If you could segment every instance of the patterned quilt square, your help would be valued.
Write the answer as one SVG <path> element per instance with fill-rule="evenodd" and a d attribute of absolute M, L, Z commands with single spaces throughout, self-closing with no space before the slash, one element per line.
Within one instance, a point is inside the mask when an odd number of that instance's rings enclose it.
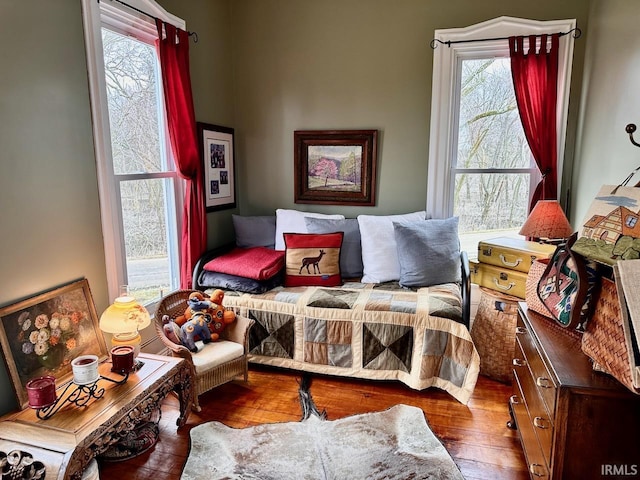
<path fill-rule="evenodd" d="M 335 321 L 312 318 L 305 318 L 304 325 L 304 361 L 316 364 L 337 366 L 349 368 L 353 365 L 352 342 L 352 322 Z"/>

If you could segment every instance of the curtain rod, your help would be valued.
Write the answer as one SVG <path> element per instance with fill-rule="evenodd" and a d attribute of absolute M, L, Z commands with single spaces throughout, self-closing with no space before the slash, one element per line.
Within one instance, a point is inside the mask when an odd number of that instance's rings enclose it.
<path fill-rule="evenodd" d="M 128 4 L 121 0 L 111 0 L 120 3 L 120 4 L 137 12 L 155 20 L 158 20 L 158 18 L 138 8 Z M 188 35 L 194 37 L 194 43 L 198 43 L 198 36 L 196 32 L 187 31 Z M 100 0 L 96 1 L 100 2 Z"/>
<path fill-rule="evenodd" d="M 453 44 L 464 43 L 483 42 L 487 41 L 502 40 L 507 40 L 511 37 L 495 37 L 493 38 L 470 39 L 466 40 L 444 41 L 434 38 L 430 43 L 431 48 L 433 49 L 437 48 L 438 44 L 446 45 L 449 47 Z M 581 32 L 580 28 L 576 27 L 566 32 L 558 32 L 557 34 L 561 37 L 572 33 L 573 38 L 576 39 L 580 37 L 582 32 Z M 540 37 L 543 34 L 537 34 L 532 36 Z M 550 33 L 545 35 L 551 35 Z"/>

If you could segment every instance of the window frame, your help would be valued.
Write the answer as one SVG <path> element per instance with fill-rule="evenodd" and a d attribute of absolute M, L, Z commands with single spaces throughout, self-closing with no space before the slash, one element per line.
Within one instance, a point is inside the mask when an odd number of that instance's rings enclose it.
<path fill-rule="evenodd" d="M 138 174 L 116 175 L 113 171 L 113 163 L 102 38 L 102 27 L 106 24 L 110 28 L 121 33 L 135 37 L 152 44 L 157 37 L 157 30 L 153 19 L 126 7 L 111 0 L 82 0 L 82 5 L 92 121 L 97 172 L 108 291 L 111 301 L 118 296 L 121 285 L 127 284 L 126 253 L 125 248 L 119 182 L 130 180 L 173 178 L 174 187 L 176 223 L 177 232 L 180 232 L 184 190 L 184 181 L 177 171 Z M 172 24 L 181 29 L 186 30 L 186 23 L 181 19 L 167 12 L 152 0 L 126 0 L 131 6 Z M 171 149 L 167 132 L 164 144 L 159 147 L 170 157 Z M 180 255 L 179 249 L 175 245 L 175 251 Z M 163 96 L 161 91 L 159 98 Z"/>
<path fill-rule="evenodd" d="M 508 58 L 508 40 L 488 40 L 488 41 L 452 44 L 448 46 L 437 43 L 434 49 L 430 135 L 428 165 L 426 210 L 435 218 L 445 218 L 453 215 L 454 202 L 453 195 L 453 184 L 455 177 L 455 157 L 457 149 L 459 93 L 459 83 L 461 59 L 494 56 L 495 52 L 505 52 Z M 435 37 L 443 42 L 506 37 L 514 35 L 525 35 L 549 33 L 566 32 L 576 27 L 576 19 L 540 21 L 503 16 L 464 28 L 435 30 Z M 573 41 L 560 41 L 558 68 L 558 107 L 556 112 L 558 136 L 558 178 L 562 179 L 562 172 L 566 134 L 573 51 Z M 487 169 L 484 173 L 492 173 Z M 558 192 L 561 186 L 559 181 Z"/>

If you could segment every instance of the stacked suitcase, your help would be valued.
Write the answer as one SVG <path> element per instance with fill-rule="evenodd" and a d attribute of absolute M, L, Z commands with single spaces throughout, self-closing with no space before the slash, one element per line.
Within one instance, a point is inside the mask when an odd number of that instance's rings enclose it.
<path fill-rule="evenodd" d="M 551 257 L 556 249 L 555 245 L 543 244 L 516 238 L 501 237 L 479 242 L 478 247 L 478 262 L 471 262 L 471 282 L 504 294 L 524 299 L 527 274 L 533 262 L 537 259 L 546 259 Z"/>

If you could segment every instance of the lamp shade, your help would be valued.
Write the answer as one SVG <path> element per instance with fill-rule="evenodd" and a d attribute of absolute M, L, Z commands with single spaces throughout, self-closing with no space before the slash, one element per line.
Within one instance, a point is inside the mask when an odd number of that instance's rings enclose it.
<path fill-rule="evenodd" d="M 150 325 L 151 319 L 149 314 L 145 307 L 138 303 L 133 296 L 126 294 L 116 298 L 113 304 L 108 307 L 103 313 L 100 318 L 99 326 L 102 331 L 113 334 L 133 333 L 145 328 Z"/>
<path fill-rule="evenodd" d="M 519 232 L 520 235 L 542 239 L 566 239 L 573 233 L 573 229 L 557 200 L 540 200 L 536 204 Z"/>

